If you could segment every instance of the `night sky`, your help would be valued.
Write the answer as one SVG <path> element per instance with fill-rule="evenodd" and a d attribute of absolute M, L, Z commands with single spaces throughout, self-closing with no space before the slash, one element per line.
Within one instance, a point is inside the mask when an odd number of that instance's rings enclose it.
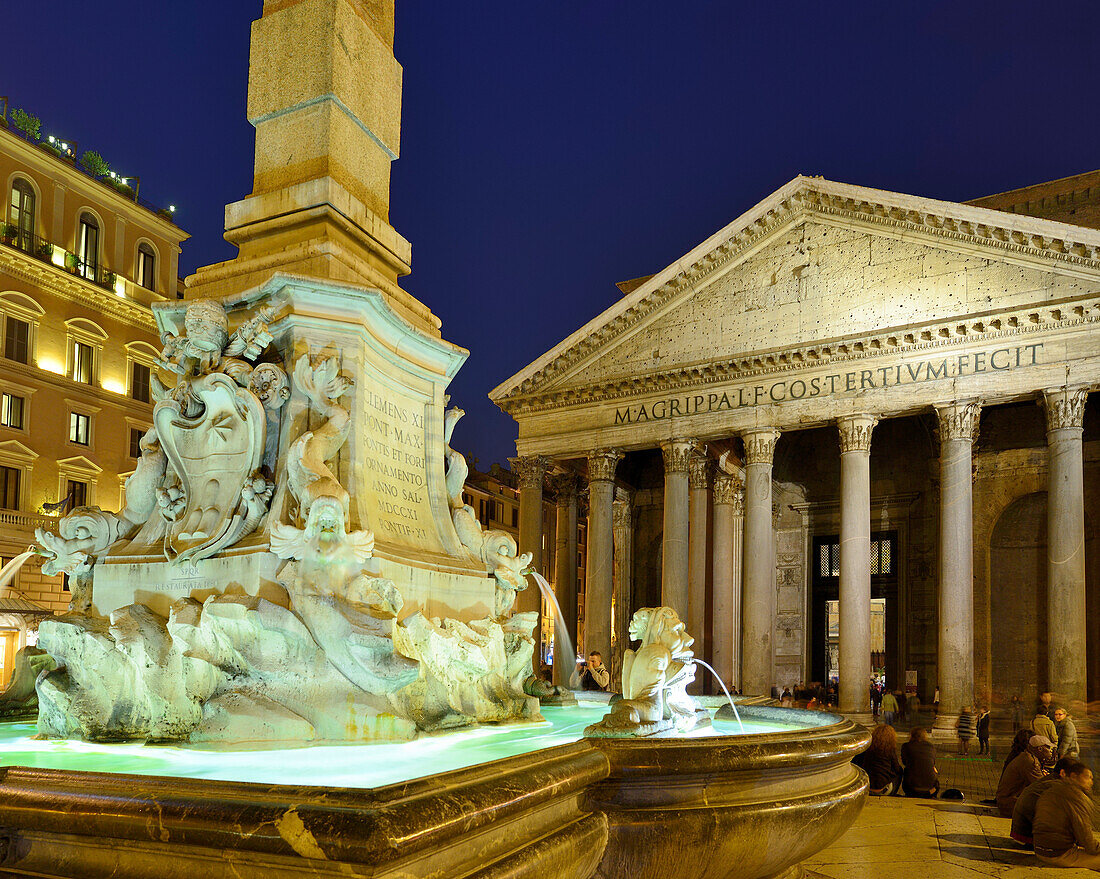
<path fill-rule="evenodd" d="M 472 351 L 451 389 L 452 401 L 468 411 L 453 441 L 483 468 L 514 453 L 515 425 L 486 399 L 487 392 L 618 299 L 615 282 L 658 271 L 798 173 L 943 199 L 962 200 L 1100 167 L 1096 38 L 1100 30 L 1100 4 L 997 2 L 967 3 L 679 2 L 398 0 L 395 54 L 405 69 L 401 158 L 393 166 L 390 222 L 413 243 L 413 273 L 402 284 L 442 318 L 444 337 Z M 181 0 L 157 5 L 140 0 L 104 0 L 92 5 L 67 2 L 5 4 L 0 19 L 5 38 L 0 93 L 42 118 L 43 129 L 101 153 L 118 173 L 141 176 L 141 194 L 158 204 L 176 203 L 178 222 L 192 235 L 182 254 L 181 273 L 235 254 L 222 239 L 223 205 L 251 191 L 253 131 L 244 118 L 250 21 L 261 13 L 261 0 Z"/>

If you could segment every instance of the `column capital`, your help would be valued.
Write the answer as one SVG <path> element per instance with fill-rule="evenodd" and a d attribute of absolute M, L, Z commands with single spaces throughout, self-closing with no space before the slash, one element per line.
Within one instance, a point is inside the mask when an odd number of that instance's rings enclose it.
<path fill-rule="evenodd" d="M 550 488 L 555 492 L 557 505 L 562 506 L 568 506 L 576 502 L 578 482 L 578 474 L 574 471 L 570 470 L 561 473 L 551 474 L 548 478 Z"/>
<path fill-rule="evenodd" d="M 689 460 L 689 487 L 692 489 L 700 489 L 704 490 L 709 487 L 712 462 L 709 458 L 698 454 L 692 456 Z"/>
<path fill-rule="evenodd" d="M 745 447 L 745 465 L 758 464 L 772 464 L 775 446 L 780 435 L 779 431 L 771 427 L 749 429 L 741 434 Z"/>
<path fill-rule="evenodd" d="M 871 444 L 872 433 L 879 420 L 876 416 L 862 415 L 856 415 L 844 416 L 837 419 L 842 454 L 855 451 L 869 452 Z"/>
<path fill-rule="evenodd" d="M 623 452 L 617 449 L 605 449 L 591 450 L 588 454 L 588 482 L 605 481 L 614 481 L 617 464 L 624 456 Z"/>
<path fill-rule="evenodd" d="M 981 408 L 980 401 L 972 400 L 937 404 L 933 407 L 936 413 L 941 441 L 961 439 L 971 442 L 977 439 Z"/>
<path fill-rule="evenodd" d="M 668 440 L 660 444 L 666 472 L 687 472 L 696 447 L 696 440 L 688 438 Z"/>
<path fill-rule="evenodd" d="M 513 471 L 517 473 L 520 489 L 541 488 L 545 477 L 549 459 L 545 456 L 533 455 L 531 456 L 522 456 L 510 459 Z"/>
<path fill-rule="evenodd" d="M 715 477 L 714 490 L 714 503 L 733 506 L 733 515 L 741 517 L 744 513 L 744 481 L 741 476 L 718 472 Z"/>
<path fill-rule="evenodd" d="M 1088 394 L 1087 387 L 1063 387 L 1043 390 L 1041 402 L 1046 412 L 1047 432 L 1066 429 L 1082 429 L 1085 406 Z"/>

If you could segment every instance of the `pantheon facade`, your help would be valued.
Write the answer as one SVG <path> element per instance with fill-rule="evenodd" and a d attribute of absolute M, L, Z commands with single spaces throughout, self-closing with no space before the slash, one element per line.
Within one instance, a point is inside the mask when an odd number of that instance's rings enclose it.
<path fill-rule="evenodd" d="M 615 656 L 627 643 L 626 625 L 634 608 L 660 603 L 677 608 L 696 640 L 696 653 L 747 694 L 839 675 L 841 711 L 865 713 L 872 665 L 871 603 L 885 599 L 885 674 L 892 689 L 914 682 L 923 702 L 939 687 L 944 726 L 965 706 L 1004 708 L 1015 694 L 1030 707 L 1037 691 L 1048 688 L 1076 707 L 1100 692 L 1100 549 L 1093 535 L 1100 510 L 1100 423 L 1090 393 L 1100 381 L 1100 203 L 1100 171 L 968 203 L 945 202 L 799 176 L 659 273 L 624 285 L 624 297 L 490 393 L 491 398 L 518 422 L 517 461 L 521 487 L 520 547 L 541 562 L 546 541 L 557 541 L 555 583 L 569 627 L 576 627 L 576 583 L 570 581 L 570 533 L 576 535 L 577 492 L 587 490 L 588 558 L 582 599 L 583 648 Z M 840 608 L 837 669 L 829 671 L 828 608 Z M 558 501 L 557 535 L 543 535 L 543 494 Z"/>

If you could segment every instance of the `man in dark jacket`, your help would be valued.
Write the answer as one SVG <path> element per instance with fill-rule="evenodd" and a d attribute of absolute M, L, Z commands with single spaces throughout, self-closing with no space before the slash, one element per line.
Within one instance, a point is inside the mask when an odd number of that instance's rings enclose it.
<path fill-rule="evenodd" d="M 1043 777 L 1029 785 L 1018 797 L 1012 815 L 1010 835 L 1013 839 L 1030 849 L 1033 845 L 1033 825 L 1036 805 L 1039 798 L 1052 784 L 1074 772 L 1078 772 L 1081 765 L 1076 759 L 1064 758 L 1058 761 L 1051 775 Z"/>
<path fill-rule="evenodd" d="M 1093 784 L 1093 774 L 1088 767 L 1080 763 L 1074 772 L 1068 772 L 1066 777 L 1055 782 L 1037 800 L 1033 830 L 1034 848 L 1039 861 L 1051 866 L 1100 870 L 1100 842 L 1093 831 L 1092 820 L 1093 805 L 1090 795 Z"/>

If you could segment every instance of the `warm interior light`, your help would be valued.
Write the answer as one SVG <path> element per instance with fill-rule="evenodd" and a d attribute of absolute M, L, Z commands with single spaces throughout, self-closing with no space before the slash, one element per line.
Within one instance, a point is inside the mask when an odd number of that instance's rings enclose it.
<path fill-rule="evenodd" d="M 126 388 L 122 383 L 112 380 L 103 380 L 102 385 L 103 389 L 123 396 L 126 392 Z"/>
<path fill-rule="evenodd" d="M 59 375 L 63 375 L 65 371 L 63 364 L 51 359 L 44 359 L 40 358 L 38 361 L 39 368 Z"/>
<path fill-rule="evenodd" d="M 124 299 L 126 295 L 126 280 L 120 275 L 116 275 L 114 286 L 114 291 L 116 295 Z"/>
<path fill-rule="evenodd" d="M 65 261 L 65 250 L 55 245 L 52 252 L 51 261 L 55 266 L 64 267 Z"/>

